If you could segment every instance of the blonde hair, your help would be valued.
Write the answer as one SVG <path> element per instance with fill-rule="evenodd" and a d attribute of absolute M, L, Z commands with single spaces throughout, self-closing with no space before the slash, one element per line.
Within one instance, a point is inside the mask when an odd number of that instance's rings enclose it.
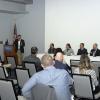
<path fill-rule="evenodd" d="M 41 64 L 44 66 L 42 67 L 47 67 L 53 64 L 53 60 L 52 56 L 51 56 L 47 54 L 43 55 L 41 59 Z"/>
<path fill-rule="evenodd" d="M 80 73 L 84 73 L 85 71 L 83 70 L 87 70 L 92 69 L 93 65 L 92 67 L 90 59 L 88 56 L 89 55 L 81 55 L 80 59 L 80 63 L 79 67 Z"/>

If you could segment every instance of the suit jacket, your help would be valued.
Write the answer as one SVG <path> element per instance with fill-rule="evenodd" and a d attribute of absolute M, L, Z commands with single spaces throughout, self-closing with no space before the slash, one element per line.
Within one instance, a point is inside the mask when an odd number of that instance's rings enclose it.
<path fill-rule="evenodd" d="M 93 48 L 90 53 L 90 56 L 100 56 L 100 50 L 98 49 L 95 51 Z M 92 54 L 95 53 L 94 55 Z"/>
<path fill-rule="evenodd" d="M 84 49 L 78 49 L 77 55 L 88 54 L 87 49 L 83 48 Z"/>
<path fill-rule="evenodd" d="M 49 48 L 48 51 L 49 54 L 54 54 L 55 50 L 55 48 L 51 49 L 53 48 Z"/>
<path fill-rule="evenodd" d="M 24 49 L 25 43 L 23 39 L 21 39 L 20 44 L 20 49 L 21 53 L 24 53 Z M 16 53 L 18 50 L 18 39 L 16 39 L 14 43 L 15 49 L 16 47 Z"/>

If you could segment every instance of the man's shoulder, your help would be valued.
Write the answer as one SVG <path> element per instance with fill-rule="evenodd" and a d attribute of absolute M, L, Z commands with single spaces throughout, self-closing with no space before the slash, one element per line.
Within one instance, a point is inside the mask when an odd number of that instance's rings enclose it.
<path fill-rule="evenodd" d="M 85 47 L 83 50 L 87 51 L 87 49 Z"/>
<path fill-rule="evenodd" d="M 91 49 L 91 51 L 94 51 L 94 49 Z"/>
<path fill-rule="evenodd" d="M 55 67 L 56 73 L 63 74 L 68 74 L 68 72 L 64 69 L 56 69 Z"/>
<path fill-rule="evenodd" d="M 24 39 L 21 39 L 22 42 L 24 42 Z"/>
<path fill-rule="evenodd" d="M 98 52 L 100 52 L 100 49 L 97 49 Z"/>

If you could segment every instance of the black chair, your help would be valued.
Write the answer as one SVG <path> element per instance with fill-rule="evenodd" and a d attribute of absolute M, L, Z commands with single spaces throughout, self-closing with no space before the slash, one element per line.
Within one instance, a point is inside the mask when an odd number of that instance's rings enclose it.
<path fill-rule="evenodd" d="M 94 93 L 93 85 L 92 84 L 92 80 L 90 75 L 78 74 L 73 74 L 74 84 L 75 92 L 75 96 L 79 98 L 84 98 L 86 100 L 90 99 L 91 100 L 100 100 L 100 92 L 96 93 Z"/>
<path fill-rule="evenodd" d="M 19 87 L 20 87 L 21 90 L 22 88 L 27 81 L 28 81 L 30 77 L 29 70 L 27 69 L 20 68 L 16 68 L 16 75 Z"/>
<path fill-rule="evenodd" d="M 93 66 L 94 71 L 95 70 L 97 78 L 100 79 L 100 74 L 99 76 L 100 72 L 100 61 L 91 61 L 91 62 Z"/>
<path fill-rule="evenodd" d="M 15 57 L 13 56 L 8 56 L 10 57 L 6 57 L 7 63 L 12 65 L 10 66 L 12 67 L 7 68 L 9 76 L 10 77 L 15 78 L 15 68 L 17 67 L 17 63 Z"/>
<path fill-rule="evenodd" d="M 43 84 L 39 84 L 35 85 L 32 89 L 32 93 L 33 99 L 31 100 L 35 99 L 33 100 L 57 100 L 55 89 L 51 86 L 47 86 Z"/>
<path fill-rule="evenodd" d="M 23 63 L 23 67 L 30 70 L 29 71 L 29 72 L 31 76 L 37 72 L 36 66 L 37 65 L 33 62 L 24 61 Z"/>
<path fill-rule="evenodd" d="M 1 100 L 18 100 L 17 95 L 16 95 L 13 82 L 10 80 L 4 79 L 0 79 L 0 94 Z"/>
<path fill-rule="evenodd" d="M 71 76 L 73 74 L 75 69 L 80 66 L 79 65 L 80 60 L 75 60 L 71 59 L 70 62 L 71 72 Z"/>

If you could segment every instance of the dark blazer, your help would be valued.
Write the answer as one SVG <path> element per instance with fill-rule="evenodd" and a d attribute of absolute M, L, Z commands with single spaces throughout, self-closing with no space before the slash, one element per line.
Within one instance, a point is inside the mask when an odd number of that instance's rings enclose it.
<path fill-rule="evenodd" d="M 90 56 L 93 56 L 94 51 L 95 53 L 94 57 L 95 56 L 100 56 L 100 50 L 98 49 L 97 48 L 96 53 L 94 49 L 92 49 L 90 53 Z"/>
<path fill-rule="evenodd" d="M 21 53 L 24 53 L 24 49 L 25 43 L 23 39 L 21 39 L 20 45 L 20 49 Z M 15 49 L 16 47 L 16 53 L 18 50 L 18 39 L 16 39 L 14 43 Z"/>
<path fill-rule="evenodd" d="M 54 63 L 55 68 L 60 69 L 64 69 L 69 72 L 70 68 L 67 64 L 63 64 L 63 63 L 57 60 L 55 60 L 55 65 Z"/>
<path fill-rule="evenodd" d="M 54 54 L 55 52 L 55 48 L 51 49 L 53 48 L 49 48 L 48 51 L 49 54 Z"/>
<path fill-rule="evenodd" d="M 88 54 L 87 49 L 83 48 L 82 50 L 80 49 L 78 49 L 77 55 Z"/>

